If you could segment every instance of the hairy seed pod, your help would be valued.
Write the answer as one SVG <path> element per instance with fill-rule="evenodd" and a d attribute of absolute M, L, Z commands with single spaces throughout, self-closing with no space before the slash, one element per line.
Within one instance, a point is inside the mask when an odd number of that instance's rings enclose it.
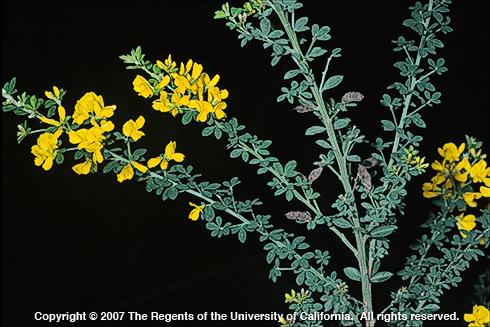
<path fill-rule="evenodd" d="M 369 173 L 366 167 L 362 165 L 360 165 L 359 164 L 356 178 L 356 182 L 359 181 L 361 182 L 365 189 L 365 193 L 369 193 L 372 187 L 371 175 Z"/>
<path fill-rule="evenodd" d="M 341 100 L 342 103 L 347 104 L 345 103 L 355 102 L 359 102 L 363 100 L 364 96 L 359 92 L 348 92 L 346 93 L 345 93 Z"/>
<path fill-rule="evenodd" d="M 310 184 L 311 184 L 320 177 L 321 174 L 323 170 L 323 167 L 319 167 L 314 169 L 309 173 L 308 180 Z"/>
<path fill-rule="evenodd" d="M 292 109 L 299 113 L 305 113 L 314 111 L 313 108 L 305 106 L 306 105 L 300 105 Z"/>
<path fill-rule="evenodd" d="M 300 221 L 303 222 L 308 222 L 312 220 L 312 218 L 309 212 L 299 211 L 291 211 L 285 214 L 285 215 L 287 219 Z"/>

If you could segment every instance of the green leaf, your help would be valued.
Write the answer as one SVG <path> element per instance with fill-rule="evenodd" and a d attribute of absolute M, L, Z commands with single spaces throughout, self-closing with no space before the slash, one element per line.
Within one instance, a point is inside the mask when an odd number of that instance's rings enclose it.
<path fill-rule="evenodd" d="M 298 75 L 301 71 L 297 69 L 293 70 L 288 71 L 284 76 L 284 79 L 288 79 L 293 78 Z"/>
<path fill-rule="evenodd" d="M 330 39 L 331 38 L 329 34 L 330 30 L 330 27 L 326 26 L 324 26 L 318 31 L 317 38 L 319 40 L 326 41 Z"/>
<path fill-rule="evenodd" d="M 64 158 L 63 154 L 62 154 L 58 152 L 57 154 L 56 152 L 56 155 L 55 160 L 57 164 L 62 164 L 64 160 Z"/>
<path fill-rule="evenodd" d="M 383 128 L 384 131 L 392 131 L 396 128 L 394 123 L 388 120 L 381 120 L 381 121 Z"/>
<path fill-rule="evenodd" d="M 223 11 L 219 10 L 217 11 L 215 11 L 214 19 L 222 19 L 226 17 L 226 15 Z"/>
<path fill-rule="evenodd" d="M 324 127 L 320 126 L 312 126 L 306 130 L 305 135 L 309 136 L 321 133 L 325 131 L 326 129 Z"/>
<path fill-rule="evenodd" d="M 245 229 L 243 229 L 243 228 L 239 230 L 238 234 L 238 238 L 241 243 L 244 243 L 246 241 L 246 237 L 247 237 Z"/>
<path fill-rule="evenodd" d="M 287 175 L 294 171 L 297 165 L 297 162 L 295 160 L 291 160 L 285 165 L 284 169 L 284 173 Z"/>
<path fill-rule="evenodd" d="M 420 114 L 416 113 L 418 114 L 415 114 L 411 115 L 411 118 L 414 124 L 419 127 L 422 128 L 426 128 L 426 124 L 423 119 L 422 119 Z"/>
<path fill-rule="evenodd" d="M 348 155 L 346 158 L 347 161 L 354 162 L 360 162 L 361 160 L 361 158 L 357 155 Z"/>
<path fill-rule="evenodd" d="M 325 90 L 331 89 L 335 87 L 341 83 L 343 79 L 343 76 L 341 75 L 336 75 L 331 77 L 323 84 L 323 85 L 321 89 L 323 91 L 327 91 Z"/>
<path fill-rule="evenodd" d="M 387 280 L 393 276 L 393 273 L 386 271 L 381 271 L 376 274 L 370 279 L 372 283 L 381 283 Z"/>
<path fill-rule="evenodd" d="M 190 123 L 193 117 L 193 116 L 192 112 L 188 111 L 190 112 L 187 112 L 183 115 L 181 120 L 182 122 L 182 124 L 186 125 Z"/>
<path fill-rule="evenodd" d="M 260 26 L 261 30 L 264 35 L 264 36 L 268 36 L 270 32 L 271 24 L 269 19 L 267 18 L 263 18 L 260 22 Z"/>
<path fill-rule="evenodd" d="M 215 126 L 209 126 L 205 128 L 204 128 L 202 132 L 202 136 L 208 136 L 212 134 L 215 128 Z"/>
<path fill-rule="evenodd" d="M 360 281 L 361 279 L 361 275 L 358 269 L 357 269 L 353 267 L 347 267 L 343 269 L 343 270 L 347 277 L 355 281 Z"/>
<path fill-rule="evenodd" d="M 308 18 L 306 17 L 301 17 L 295 22 L 294 27 L 294 31 L 297 32 L 301 32 L 305 31 L 309 29 L 306 25 L 308 21 Z"/>
<path fill-rule="evenodd" d="M 375 228 L 370 232 L 370 236 L 373 238 L 378 238 L 387 236 L 391 234 L 396 228 L 396 226 L 381 226 Z"/>
<path fill-rule="evenodd" d="M 174 200 L 178 195 L 178 191 L 176 187 L 170 187 L 166 189 L 163 194 L 163 197 L 168 198 L 172 200 Z"/>
<path fill-rule="evenodd" d="M 326 149 L 332 148 L 330 144 L 324 140 L 317 140 L 315 143 L 322 147 Z"/>
<path fill-rule="evenodd" d="M 334 128 L 336 129 L 340 129 L 344 128 L 349 124 L 350 120 L 349 118 L 342 118 L 344 119 L 339 119 L 335 120 L 334 124 Z"/>
<path fill-rule="evenodd" d="M 325 54 L 327 51 L 320 47 L 314 47 L 310 52 L 308 55 L 308 57 L 312 58 L 319 57 Z"/>
<path fill-rule="evenodd" d="M 338 219 L 334 219 L 333 223 L 337 226 L 341 228 L 350 228 L 351 226 L 351 225 L 346 219 L 342 218 L 336 218 Z"/>
<path fill-rule="evenodd" d="M 232 158 L 236 158 L 240 156 L 243 150 L 241 149 L 235 149 L 230 153 L 230 157 Z"/>

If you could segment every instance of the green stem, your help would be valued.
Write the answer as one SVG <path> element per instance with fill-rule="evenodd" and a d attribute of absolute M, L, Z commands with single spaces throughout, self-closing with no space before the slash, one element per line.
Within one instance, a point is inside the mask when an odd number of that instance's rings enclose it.
<path fill-rule="evenodd" d="M 349 179 L 349 175 L 347 169 L 347 163 L 338 142 L 333 125 L 333 119 L 329 117 L 323 97 L 314 77 L 311 73 L 307 62 L 298 42 L 296 34 L 291 26 L 280 5 L 271 4 L 277 14 L 286 32 L 296 54 L 300 56 L 301 62 L 295 61 L 303 71 L 306 79 L 311 86 L 310 88 L 317 104 L 324 124 L 327 132 L 328 138 L 333 148 L 340 174 L 343 187 L 347 195 L 355 197 Z M 364 312 L 373 312 L 371 290 L 371 284 L 369 278 L 369 273 L 367 267 L 365 239 L 361 233 L 360 228 L 360 223 L 358 215 L 354 219 L 354 231 L 356 242 L 358 263 L 360 271 L 362 292 L 364 308 Z M 374 321 L 366 320 L 366 326 L 374 326 Z M 358 208 L 354 206 L 356 212 Z M 293 60 L 295 58 L 293 53 Z"/>
<path fill-rule="evenodd" d="M 388 171 L 394 161 L 394 154 L 398 152 L 398 148 L 401 136 L 399 131 L 403 130 L 406 117 L 407 117 L 413 94 L 413 90 L 414 90 L 417 83 L 415 77 L 410 77 L 411 82 L 410 85 L 409 94 L 405 98 L 402 114 L 398 125 L 396 130 L 395 137 L 392 149 L 389 162 L 387 166 Z M 423 48 L 426 38 L 425 34 L 421 37 L 418 49 Z M 422 58 L 418 52 L 414 65 L 419 66 Z M 430 22 L 431 14 L 424 22 L 425 31 L 428 27 Z M 433 0 L 429 0 L 428 10 L 429 12 L 433 10 Z"/>

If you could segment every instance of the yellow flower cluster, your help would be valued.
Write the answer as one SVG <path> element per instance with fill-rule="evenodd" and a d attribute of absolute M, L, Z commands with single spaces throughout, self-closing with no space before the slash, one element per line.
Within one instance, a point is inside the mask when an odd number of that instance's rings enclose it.
<path fill-rule="evenodd" d="M 141 155 L 135 156 L 131 154 L 130 144 L 141 139 L 146 134 L 141 130 L 145 124 L 145 117 L 139 116 L 136 120 L 130 119 L 123 124 L 121 133 L 108 134 L 115 129 L 115 125 L 107 119 L 114 115 L 116 105 L 106 106 L 103 97 L 91 92 L 84 94 L 76 103 L 72 116 L 68 116 L 61 102 L 64 91 L 53 85 L 53 91 L 45 91 L 45 96 L 57 105 L 58 119 L 50 118 L 36 112 L 36 117 L 43 123 L 50 126 L 39 131 L 43 133 L 38 136 L 37 143 L 30 148 L 35 157 L 34 161 L 36 166 L 41 166 L 45 170 L 51 169 L 55 161 L 63 159 L 62 152 L 80 150 L 76 156 L 85 156 L 85 161 L 78 163 L 72 167 L 73 171 L 81 176 L 97 170 L 97 165 L 104 161 L 104 147 L 108 142 L 110 138 L 123 139 L 127 146 L 127 158 L 118 157 L 118 161 L 124 163 L 118 168 L 117 179 L 120 183 L 133 179 L 136 170 L 144 174 L 149 172 L 149 170 L 158 166 L 163 171 L 167 170 L 171 161 L 178 163 L 184 161 L 185 155 L 176 151 L 176 141 L 170 141 L 166 146 L 163 153 L 148 160 L 146 165 L 138 161 Z M 221 91 L 215 86 L 220 76 L 216 76 L 211 80 L 202 70 L 202 66 L 191 61 L 177 71 L 176 64 L 169 56 L 165 63 L 158 62 L 158 66 L 168 74 L 158 83 L 158 89 L 163 93 L 163 88 L 169 86 L 173 91 L 170 107 L 177 103 L 185 105 L 191 108 L 198 108 L 201 100 L 190 99 L 195 96 L 202 98 L 204 91 L 208 92 L 208 98 L 214 107 L 211 111 L 218 117 L 223 118 L 224 114 L 221 110 L 227 106 L 223 102 L 219 104 L 214 102 L 226 98 L 227 94 L 225 90 Z M 153 95 L 153 89 L 145 78 L 138 76 L 133 83 L 135 88 L 141 96 L 148 97 Z M 187 217 L 191 220 L 196 221 L 201 217 L 205 204 L 199 205 L 189 202 L 192 209 Z M 61 144 L 60 137 L 65 131 L 70 143 L 77 146 L 69 149 L 60 148 Z M 180 112 L 180 108 L 172 107 L 174 115 Z M 59 151 L 60 158 L 57 157 Z"/>
<path fill-rule="evenodd" d="M 471 207 L 476 207 L 476 200 L 482 197 L 490 197 L 490 168 L 487 167 L 487 163 L 482 159 L 486 156 L 476 155 L 474 150 L 462 155 L 466 145 L 463 143 L 458 147 L 453 143 L 446 143 L 443 147 L 438 149 L 438 153 L 444 158 L 442 162 L 436 161 L 430 166 L 438 173 L 431 179 L 431 183 L 423 183 L 423 195 L 427 198 L 432 198 L 442 196 L 447 199 L 453 196 L 463 187 L 472 183 L 484 183 L 479 186 L 479 192 L 464 192 L 463 197 L 467 205 Z M 474 159 L 479 156 L 481 159 L 474 163 L 470 163 L 470 159 Z"/>
<path fill-rule="evenodd" d="M 483 327 L 487 326 L 490 322 L 490 311 L 485 306 L 479 305 L 474 305 L 473 308 L 473 312 L 468 314 L 464 314 L 464 320 L 469 323 L 467 327 Z"/>
<path fill-rule="evenodd" d="M 410 146 L 409 149 L 404 149 L 405 154 L 403 157 L 404 162 L 409 165 L 413 166 L 416 170 L 422 171 L 429 166 L 429 164 L 425 162 L 425 157 L 420 157 L 418 154 L 418 150 L 414 149 L 413 146 Z"/>
<path fill-rule="evenodd" d="M 47 132 L 40 135 L 37 140 L 37 144 L 31 147 L 31 153 L 35 155 L 34 162 L 36 166 L 42 166 L 43 169 L 47 171 L 52 167 L 56 155 L 56 151 L 58 147 L 58 139 L 63 131 L 58 129 L 55 133 L 49 133 Z"/>
<path fill-rule="evenodd" d="M 71 126 L 68 122 L 65 108 L 59 104 L 58 109 L 58 120 L 46 117 L 40 114 L 37 116 L 41 122 L 58 128 L 54 133 L 46 132 L 39 135 L 36 145 L 32 146 L 31 151 L 35 156 L 35 164 L 42 167 L 46 170 L 51 169 L 58 150 L 59 142 L 59 138 L 65 130 L 68 134 L 70 143 L 77 145 L 78 150 L 84 150 L 92 154 L 92 159 L 87 158 L 85 162 L 75 165 L 72 169 L 79 174 L 88 174 L 91 170 L 92 166 L 103 161 L 102 149 L 105 138 L 103 134 L 112 130 L 115 125 L 105 119 L 112 116 L 116 106 L 105 106 L 102 96 L 99 96 L 92 92 L 88 92 L 82 98 L 77 101 L 72 119 L 76 127 L 90 121 L 92 128 L 87 128 L 77 129 Z M 45 96 L 49 99 L 55 101 L 58 105 L 60 102 L 61 91 L 57 86 L 53 86 L 53 92 L 49 91 L 45 91 Z"/>
<path fill-rule="evenodd" d="M 202 71 L 204 67 L 191 59 L 185 64 L 181 62 L 179 70 L 177 64 L 172 59 L 171 54 L 164 62 L 158 60 L 156 63 L 163 73 L 161 74 L 157 84 L 153 87 L 144 77 L 137 75 L 133 82 L 134 90 L 141 96 L 148 98 L 157 93 L 159 98 L 153 101 L 152 107 L 158 111 L 171 113 L 174 117 L 187 110 L 196 110 L 198 113 L 197 120 L 201 122 L 206 122 L 211 114 L 217 119 L 222 119 L 226 117 L 224 110 L 228 107 L 224 100 L 229 96 L 227 89 L 221 90 L 216 86 L 220 78 L 218 74 L 211 78 L 208 74 Z"/>
<path fill-rule="evenodd" d="M 72 119 L 74 124 L 82 125 L 90 120 L 91 128 L 81 128 L 69 131 L 69 139 L 70 143 L 76 145 L 78 150 L 83 150 L 91 154 L 92 158 L 88 158 L 83 162 L 71 167 L 78 174 L 85 175 L 91 172 L 92 168 L 96 169 L 96 165 L 103 162 L 104 158 L 102 152 L 106 138 L 104 134 L 114 130 L 114 124 L 106 119 L 113 116 L 116 107 L 115 105 L 107 106 L 104 103 L 103 97 L 92 92 L 88 92 L 79 99 L 75 106 Z"/>
<path fill-rule="evenodd" d="M 437 160 L 433 162 L 431 166 L 434 171 L 436 171 L 436 175 L 432 177 L 431 182 L 424 183 L 422 188 L 424 197 L 429 198 L 441 197 L 446 200 L 462 198 L 467 206 L 472 207 L 478 206 L 476 200 L 485 197 L 490 197 L 490 169 L 485 161 L 486 155 L 481 155 L 481 150 L 477 151 L 473 147 L 466 151 L 466 144 L 463 143 L 458 146 L 453 143 L 446 143 L 443 147 L 438 149 L 439 155 L 443 158 L 442 162 Z M 472 230 L 476 227 L 476 219 L 474 215 L 470 214 L 466 215 L 463 213 L 456 217 L 458 230 L 468 232 Z M 473 191 L 472 187 L 478 187 L 478 192 Z M 461 233 L 463 237 L 466 237 L 465 233 Z"/>
<path fill-rule="evenodd" d="M 72 118 L 74 123 L 80 125 L 82 124 L 90 118 L 100 119 L 104 119 L 112 117 L 117 105 L 105 106 L 104 101 L 102 96 L 97 95 L 93 92 L 88 92 L 78 100 L 75 106 L 74 114 Z"/>

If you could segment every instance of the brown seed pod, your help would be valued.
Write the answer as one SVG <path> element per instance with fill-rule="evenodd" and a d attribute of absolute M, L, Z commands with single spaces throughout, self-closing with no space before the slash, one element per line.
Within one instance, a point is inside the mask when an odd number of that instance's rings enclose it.
<path fill-rule="evenodd" d="M 299 211 L 291 211 L 285 214 L 285 215 L 287 219 L 300 221 L 303 222 L 308 222 L 312 220 L 312 218 L 309 212 Z"/>
<path fill-rule="evenodd" d="M 341 102 L 345 104 L 348 103 L 355 102 L 359 102 L 363 100 L 364 96 L 359 92 L 348 92 L 346 93 L 345 93 L 341 100 Z"/>
<path fill-rule="evenodd" d="M 312 183 L 320 177 L 323 170 L 323 167 L 319 167 L 314 169 L 309 173 L 308 180 L 310 184 Z"/>
<path fill-rule="evenodd" d="M 292 109 L 299 113 L 305 113 L 314 111 L 314 109 L 310 107 L 308 107 L 304 105 L 299 105 Z"/>
<path fill-rule="evenodd" d="M 359 165 L 355 182 L 359 181 L 361 182 L 365 189 L 365 193 L 369 193 L 372 187 L 371 175 L 369 174 L 368 170 L 365 166 L 361 165 Z"/>

